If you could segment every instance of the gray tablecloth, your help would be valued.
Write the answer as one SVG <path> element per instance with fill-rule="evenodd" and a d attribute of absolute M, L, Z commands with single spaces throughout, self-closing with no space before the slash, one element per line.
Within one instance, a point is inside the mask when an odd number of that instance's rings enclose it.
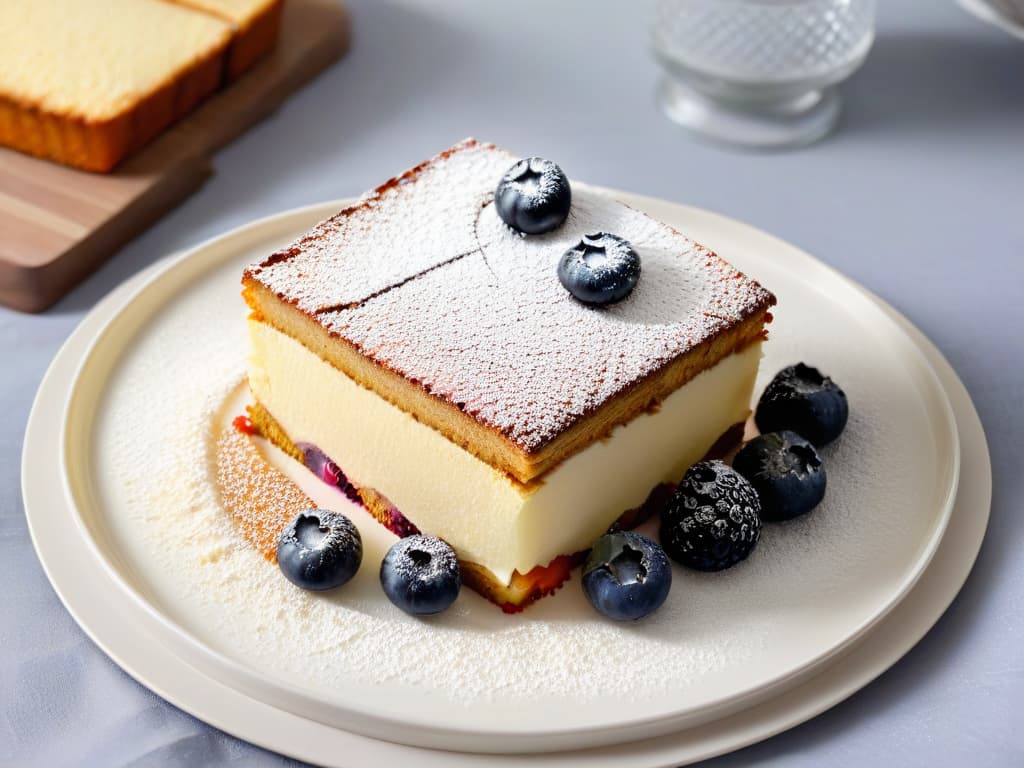
<path fill-rule="evenodd" d="M 1024 194 L 1024 45 L 948 4 L 890 0 L 881 4 L 877 42 L 864 68 L 843 87 L 846 110 L 837 134 L 816 146 L 786 154 L 742 154 L 693 142 L 660 115 L 652 97 L 657 70 L 645 46 L 649 3 L 504 3 L 351 1 L 355 35 L 351 55 L 217 157 L 217 174 L 201 191 L 128 247 L 50 312 L 36 317 L 0 311 L 0 568 L 4 612 L 0 625 L 0 763 L 12 765 L 278 765 L 288 761 L 224 735 L 174 708 L 131 680 L 93 646 L 60 605 L 35 558 L 24 521 L 18 476 L 25 420 L 36 388 L 52 356 L 86 311 L 112 287 L 160 257 L 263 215 L 300 205 L 358 193 L 468 134 L 497 142 L 518 153 L 551 156 L 576 178 L 705 207 L 751 223 L 813 252 L 895 305 L 936 342 L 963 378 L 981 414 L 992 451 L 995 489 L 990 530 L 973 574 L 947 615 L 903 661 L 853 698 L 803 726 L 710 764 L 721 766 L 779 762 L 789 765 L 1024 765 L 1024 478 L 1019 437 L 1024 433 Z"/>

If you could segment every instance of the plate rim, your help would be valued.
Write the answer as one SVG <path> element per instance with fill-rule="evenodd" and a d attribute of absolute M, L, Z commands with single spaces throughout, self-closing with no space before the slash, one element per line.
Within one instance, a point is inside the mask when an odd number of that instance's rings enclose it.
<path fill-rule="evenodd" d="M 116 289 L 89 315 L 88 320 L 98 314 L 101 307 L 106 307 L 110 315 L 98 331 L 94 331 L 87 352 L 82 357 L 74 372 L 74 383 L 78 382 L 78 377 L 92 352 L 107 332 L 114 319 L 148 287 L 186 260 L 213 245 L 248 232 L 258 231 L 261 226 L 280 224 L 282 220 L 300 216 L 310 218 L 328 208 L 337 208 L 341 203 L 331 202 L 306 206 L 259 219 L 222 235 L 202 243 L 177 257 L 161 261 Z M 772 694 L 783 684 L 809 672 L 818 672 L 823 664 L 845 651 L 891 612 L 913 587 L 922 574 L 941 542 L 943 526 L 948 522 L 951 509 L 951 502 L 944 513 L 944 524 L 934 533 L 921 567 L 917 568 L 914 578 L 904 585 L 896 599 L 890 602 L 887 608 L 829 652 L 814 659 L 808 667 L 802 667 L 766 686 Z M 740 228 L 759 237 L 769 237 L 796 254 L 809 260 L 816 266 L 833 272 L 853 288 L 863 293 L 885 309 L 891 310 L 865 290 L 826 265 L 792 245 L 743 223 L 715 214 L 653 198 L 648 198 L 609 190 L 612 194 L 632 200 L 639 200 L 682 208 L 687 215 L 711 216 L 723 220 L 726 225 Z M 136 598 L 144 610 L 154 615 L 163 624 L 167 624 L 187 637 L 188 641 L 199 645 L 219 659 L 231 661 L 199 641 L 172 622 L 127 584 L 99 550 L 91 535 L 85 534 L 85 543 L 93 549 L 92 554 L 104 568 L 106 574 L 122 591 Z M 28 499 L 29 485 L 27 481 L 29 432 L 37 420 L 37 407 L 44 388 L 42 383 L 30 416 L 23 456 L 23 488 L 27 517 L 30 505 Z M 954 435 L 956 434 L 956 420 L 951 416 L 952 408 L 946 391 L 933 368 L 927 359 L 922 359 L 923 367 L 933 376 L 939 391 L 943 393 L 946 409 L 949 413 Z M 36 535 L 30 521 L 33 541 L 42 562 L 43 557 L 38 544 Z M 63 355 L 78 332 L 77 328 L 57 357 Z M 956 499 L 956 483 L 950 493 L 951 501 Z M 50 376 L 49 370 L 43 380 L 45 385 Z M 666 718 L 656 718 L 659 723 L 673 716 Z M 908 336 L 910 343 L 915 346 L 914 339 Z M 745 693 L 739 697 L 742 701 L 747 698 Z M 62 426 L 67 423 L 62 413 Z M 65 499 L 73 505 L 70 495 Z M 896 319 L 906 320 L 896 313 Z M 47 576 L 54 581 L 47 568 Z M 70 403 L 70 392 L 65 404 Z M 104 647 L 94 636 L 94 641 Z M 56 358 L 51 369 L 58 363 Z M 61 437 L 63 442 L 64 432 L 62 428 Z"/>

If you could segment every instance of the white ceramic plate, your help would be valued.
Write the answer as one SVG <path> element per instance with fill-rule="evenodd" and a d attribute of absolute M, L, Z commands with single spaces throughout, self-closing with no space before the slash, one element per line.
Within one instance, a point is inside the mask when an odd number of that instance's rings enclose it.
<path fill-rule="evenodd" d="M 545 729 L 528 718 L 509 724 L 507 708 L 474 707 L 475 721 L 460 710 L 438 706 L 424 720 L 417 691 L 408 692 L 412 712 L 401 733 L 393 730 L 395 719 L 379 719 L 381 704 L 392 706 L 394 692 L 382 687 L 384 702 L 354 701 L 274 680 L 275 670 L 253 668 L 248 659 L 232 657 L 229 648 L 211 648 L 201 641 L 203 627 L 182 625 L 150 602 L 144 564 L 133 563 L 107 515 L 118 506 L 115 499 L 97 499 L 94 495 L 103 468 L 75 458 L 90 453 L 75 447 L 93 439 L 93 412 L 117 406 L 102 403 L 108 376 L 127 358 L 136 356 L 133 345 L 176 303 L 208 322 L 229 322 L 239 311 L 228 304 L 223 318 L 216 306 L 195 301 L 195 279 L 202 275 L 205 295 L 221 297 L 219 279 L 229 293 L 237 289 L 238 261 L 263 252 L 336 208 L 337 204 L 275 217 L 203 247 L 166 268 L 133 300 L 123 290 L 95 324 L 114 316 L 104 332 L 77 337 L 79 349 L 66 352 L 81 361 L 82 346 L 94 342 L 75 385 L 41 392 L 26 441 L 25 494 L 31 522 L 46 479 L 33 473 L 33 439 L 58 412 L 52 408 L 72 396 L 66 420 L 69 500 L 81 516 L 87 535 L 82 540 L 126 609 L 144 616 L 174 656 L 260 703 L 283 708 L 301 717 L 391 738 L 464 749 L 502 750 L 541 750 L 607 743 L 674 731 L 752 704 L 799 682 L 852 644 L 898 603 L 920 574 L 941 538 L 957 480 L 958 442 L 946 397 L 916 346 L 896 322 L 856 288 L 817 262 L 772 238 L 722 218 L 652 200 L 620 196 L 706 241 L 776 290 L 783 308 L 775 325 L 766 370 L 773 370 L 796 354 L 819 362 L 865 396 L 875 388 L 885 392 L 880 412 L 865 398 L 857 397 L 871 418 L 851 425 L 852 434 L 893 434 L 902 454 L 882 456 L 883 462 L 898 460 L 901 482 L 920 503 L 897 510 L 901 524 L 885 528 L 882 543 L 841 525 L 843 509 L 826 516 L 858 550 L 826 549 L 838 562 L 799 562 L 800 575 L 814 581 L 826 566 L 831 580 L 844 573 L 843 559 L 864 565 L 864 552 L 870 552 L 870 566 L 848 570 L 848 583 L 829 582 L 829 591 L 843 590 L 840 601 L 807 591 L 787 605 L 772 607 L 769 624 L 790 631 L 728 669 L 688 687 L 670 709 L 656 694 L 647 701 L 648 711 L 624 726 L 618 718 L 594 738 L 599 707 L 554 718 L 546 711 Z M 858 478 L 857 497 L 892 511 L 894 501 L 870 494 L 875 484 L 893 492 L 876 457 L 864 457 L 860 469 L 876 476 L 873 482 Z M 548 610 L 576 616 L 578 595 L 566 590 L 547 602 Z M 843 438 L 857 448 L 885 453 L 887 443 Z M 726 612 L 745 618 L 752 608 L 741 601 Z M 794 654 L 779 653 L 777 642 L 798 646 Z M 814 526 L 813 533 L 828 542 L 828 527 Z M 33 531 L 45 565 L 39 533 L 33 520 Z M 494 613 L 480 613 L 497 621 L 509 620 Z M 493 611 L 481 601 L 472 611 Z M 862 514 L 870 529 L 872 509 Z M 778 578 L 789 588 L 784 568 Z M 851 458 L 838 466 L 858 466 Z"/>
<path fill-rule="evenodd" d="M 932 562 L 910 594 L 868 636 L 823 673 L 769 701 L 706 725 L 660 738 L 594 750 L 530 756 L 490 756 L 426 750 L 365 738 L 290 714 L 219 683 L 195 670 L 164 646 L 152 642 L 158 628 L 151 614 L 123 597 L 81 537 L 67 534 L 76 528 L 72 511 L 58 484 L 42 482 L 26 461 L 23 471 L 26 511 L 35 546 L 51 583 L 74 618 L 98 645 L 134 678 L 184 710 L 240 738 L 301 759 L 330 766 L 424 765 L 438 768 L 472 766 L 529 767 L 547 765 L 568 768 L 674 766 L 721 754 L 761 740 L 813 717 L 869 683 L 906 653 L 938 620 L 967 578 L 984 536 L 991 502 L 991 468 L 981 423 L 963 385 L 935 347 L 890 308 L 884 308 L 919 345 L 939 375 L 955 411 L 964 459 L 956 502 L 946 535 Z M 115 289 L 78 327 L 54 361 L 40 387 L 26 436 L 25 457 L 51 456 L 60 449 L 57 416 L 47 408 L 63 402 L 89 342 L 132 293 L 164 267 L 161 263 Z"/>

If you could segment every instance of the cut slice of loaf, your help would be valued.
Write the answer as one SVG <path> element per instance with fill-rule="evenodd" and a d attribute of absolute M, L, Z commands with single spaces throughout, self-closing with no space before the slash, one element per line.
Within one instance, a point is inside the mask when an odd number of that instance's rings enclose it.
<path fill-rule="evenodd" d="M 234 35 L 228 50 L 225 73 L 227 81 L 232 81 L 248 70 L 274 48 L 279 31 L 284 0 L 171 0 L 173 1 L 216 16 L 232 24 Z"/>
<path fill-rule="evenodd" d="M 232 36 L 232 26 L 223 19 L 159 0 L 33 0 L 26 2 L 0 2 L 0 143 L 25 152 L 92 171 L 110 171 L 124 156 L 141 147 L 213 92 L 221 82 L 225 52 Z"/>

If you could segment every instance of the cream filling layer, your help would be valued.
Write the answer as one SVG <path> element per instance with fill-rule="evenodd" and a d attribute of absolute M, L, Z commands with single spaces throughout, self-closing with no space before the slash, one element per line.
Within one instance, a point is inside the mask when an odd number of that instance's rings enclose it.
<path fill-rule="evenodd" d="M 333 367 L 293 338 L 264 323 L 249 320 L 252 349 L 249 371 L 249 388 L 292 440 L 313 443 L 336 462 L 353 482 L 382 493 L 423 532 L 443 538 L 455 548 L 460 558 L 485 566 L 506 585 L 515 569 L 524 574 L 560 555 L 587 549 L 624 511 L 639 506 L 657 483 L 678 481 L 687 468 L 701 458 L 729 426 L 746 418 L 761 355 L 760 342 L 724 359 L 667 397 L 656 412 L 643 414 L 614 429 L 610 436 L 569 457 L 527 489 Z"/>

